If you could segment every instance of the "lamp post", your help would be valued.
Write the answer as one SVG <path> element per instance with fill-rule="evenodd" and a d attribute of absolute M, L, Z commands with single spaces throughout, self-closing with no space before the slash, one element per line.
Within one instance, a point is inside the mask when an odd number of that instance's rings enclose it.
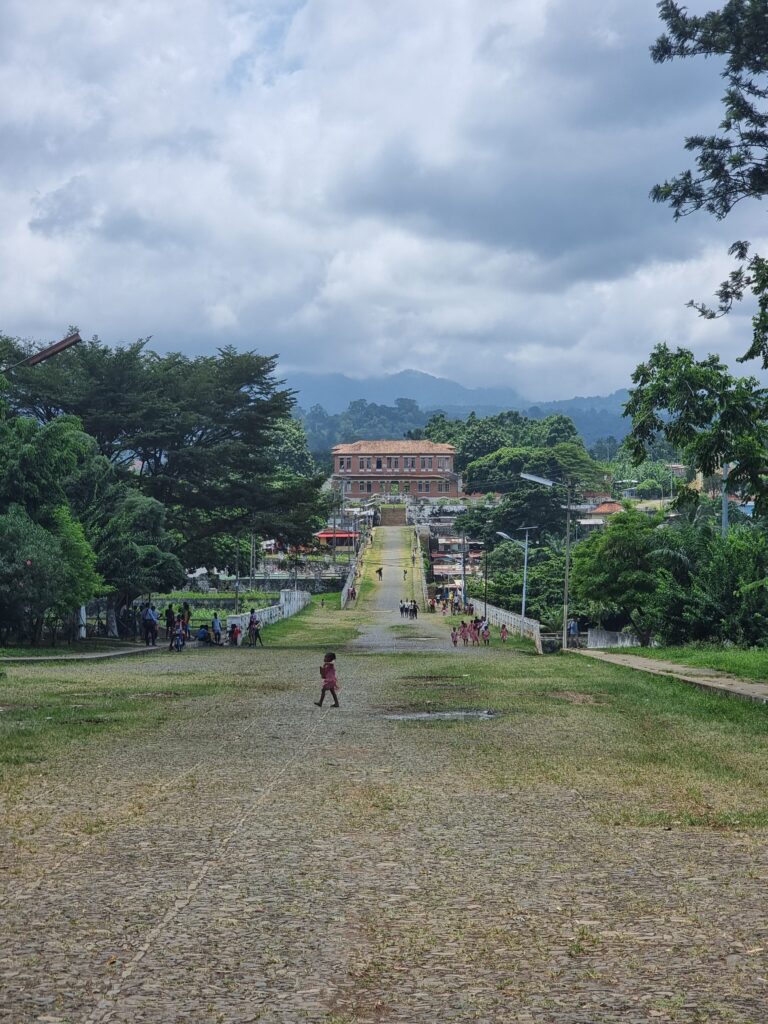
<path fill-rule="evenodd" d="M 76 331 L 63 339 L 38 351 L 10 366 L 2 368 L 2 373 L 20 366 L 34 366 L 58 354 L 83 340 L 78 332 Z"/>
<path fill-rule="evenodd" d="M 567 651 L 568 635 L 567 631 L 568 623 L 569 581 L 570 559 L 571 498 L 572 482 L 567 478 L 563 482 L 566 488 L 566 558 L 564 584 L 562 639 L 562 649 Z M 521 478 L 550 488 L 555 486 L 557 481 L 531 474 L 521 473 Z"/>
<path fill-rule="evenodd" d="M 527 526 L 519 528 L 519 531 L 525 531 L 525 542 L 518 541 L 503 531 L 496 531 L 496 534 L 513 543 L 524 548 L 524 566 L 521 613 L 520 635 L 524 635 L 524 624 L 526 608 L 527 582 L 529 542 L 529 535 L 531 530 L 538 529 L 538 526 Z"/>

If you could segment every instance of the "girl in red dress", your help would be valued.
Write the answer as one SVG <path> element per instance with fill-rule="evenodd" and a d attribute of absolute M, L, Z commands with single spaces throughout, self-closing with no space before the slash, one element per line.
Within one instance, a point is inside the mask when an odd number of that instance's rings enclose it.
<path fill-rule="evenodd" d="M 320 669 L 320 673 L 323 680 L 321 691 L 320 700 L 314 703 L 321 708 L 327 691 L 330 693 L 333 699 L 333 707 L 339 707 L 338 694 L 339 685 L 337 680 L 335 664 L 336 657 L 335 653 L 329 652 L 324 656 L 324 660 Z"/>

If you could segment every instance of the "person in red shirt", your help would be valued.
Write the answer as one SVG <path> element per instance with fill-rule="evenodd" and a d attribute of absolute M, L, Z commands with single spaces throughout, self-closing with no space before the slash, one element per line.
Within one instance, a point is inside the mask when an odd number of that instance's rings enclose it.
<path fill-rule="evenodd" d="M 324 656 L 324 660 L 320 669 L 320 673 L 323 680 L 321 691 L 320 700 L 314 703 L 321 708 L 326 694 L 328 691 L 333 699 L 333 707 L 339 707 L 338 694 L 339 685 L 337 680 L 335 664 L 336 657 L 335 653 L 329 652 Z"/>

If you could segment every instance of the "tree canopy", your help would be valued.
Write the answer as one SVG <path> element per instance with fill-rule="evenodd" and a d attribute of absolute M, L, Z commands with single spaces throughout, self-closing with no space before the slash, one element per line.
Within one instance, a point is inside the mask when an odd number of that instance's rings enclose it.
<path fill-rule="evenodd" d="M 294 397 L 275 377 L 276 357 L 224 348 L 215 355 L 191 358 L 176 352 L 161 357 L 147 348 L 147 340 L 112 349 L 95 338 L 58 356 L 54 364 L 15 370 L 7 394 L 10 407 L 20 417 L 52 425 L 69 416 L 76 416 L 84 431 L 95 439 L 99 452 L 129 477 L 145 495 L 163 504 L 179 540 L 179 551 L 187 565 L 212 563 L 218 556 L 221 540 L 253 529 L 265 537 L 279 534 L 293 543 L 307 539 L 323 511 L 318 484 L 301 426 L 291 419 Z M 25 346 L 5 338 L 5 348 L 23 357 Z"/>
<path fill-rule="evenodd" d="M 768 461 L 768 391 L 753 377 L 734 377 L 715 354 L 698 361 L 690 351 L 678 348 L 675 352 L 663 344 L 656 346 L 648 360 L 637 367 L 632 378 L 634 385 L 625 410 L 632 418 L 632 431 L 625 443 L 635 461 L 640 463 L 646 456 L 649 444 L 660 435 L 684 453 L 686 461 L 706 475 L 712 474 L 725 463 L 733 464 L 729 476 L 730 488 L 755 497 L 756 511 L 763 515 L 768 509 L 768 479 L 764 476 Z"/>
<path fill-rule="evenodd" d="M 673 0 L 663 0 L 657 6 L 666 31 L 650 50 L 656 63 L 697 56 L 725 58 L 721 74 L 727 84 L 723 98 L 723 117 L 716 132 L 692 135 L 685 140 L 686 149 L 695 155 L 695 170 L 688 169 L 652 188 L 652 199 L 670 205 L 676 219 L 703 209 L 718 219 L 723 219 L 744 199 L 761 199 L 768 195 L 768 81 L 768 12 L 764 0 L 729 0 L 720 8 L 699 16 L 689 14 L 686 8 Z M 761 357 L 764 367 L 768 367 L 768 261 L 750 250 L 750 242 L 739 240 L 730 249 L 738 264 L 718 290 L 716 308 L 691 301 L 701 314 L 710 318 L 724 314 L 749 291 L 757 298 L 757 311 L 753 319 L 753 339 L 743 359 Z"/>

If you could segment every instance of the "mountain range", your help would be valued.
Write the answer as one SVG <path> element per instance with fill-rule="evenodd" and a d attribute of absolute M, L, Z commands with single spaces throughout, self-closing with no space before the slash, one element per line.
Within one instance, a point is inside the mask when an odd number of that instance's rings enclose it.
<path fill-rule="evenodd" d="M 318 374 L 297 372 L 285 374 L 286 384 L 297 392 L 297 404 L 306 412 L 317 404 L 331 414 L 342 413 L 355 399 L 390 406 L 399 398 L 415 400 L 423 411 L 440 410 L 451 418 L 465 418 L 472 410 L 479 416 L 488 416 L 513 409 L 537 418 L 559 413 L 570 417 L 588 445 L 600 438 L 612 435 L 618 438 L 626 436 L 630 422 L 623 417 L 623 406 L 629 395 L 625 388 L 604 396 L 579 396 L 568 399 L 533 403 L 508 387 L 469 388 L 455 381 L 414 370 L 405 370 L 397 373 L 357 379 L 338 373 Z"/>

